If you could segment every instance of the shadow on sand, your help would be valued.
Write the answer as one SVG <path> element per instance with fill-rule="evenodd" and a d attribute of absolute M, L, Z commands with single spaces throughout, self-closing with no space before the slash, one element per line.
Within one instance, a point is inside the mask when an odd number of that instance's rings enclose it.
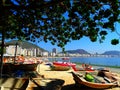
<path fill-rule="evenodd" d="M 44 79 L 40 81 L 44 83 L 43 87 L 42 85 L 37 87 L 33 87 L 33 89 L 31 90 L 98 90 L 98 89 L 95 89 L 90 88 L 82 86 L 83 87 L 78 86 L 74 84 L 66 85 L 63 86 L 63 85 L 65 81 L 60 79 L 56 79 L 46 78 L 48 79 Z M 104 89 L 99 89 L 99 90 L 106 90 Z"/>
<path fill-rule="evenodd" d="M 87 87 L 81 86 L 81 87 L 74 84 L 70 84 L 70 85 L 63 86 L 61 90 L 106 90 L 104 89 L 95 89 Z"/>
<path fill-rule="evenodd" d="M 65 81 L 60 79 L 55 79 L 47 78 L 42 80 L 41 79 L 41 83 L 45 83 L 44 84 L 40 86 L 40 85 L 35 82 L 33 83 L 37 85 L 37 87 L 33 87 L 32 90 L 61 90 L 62 87 Z"/>

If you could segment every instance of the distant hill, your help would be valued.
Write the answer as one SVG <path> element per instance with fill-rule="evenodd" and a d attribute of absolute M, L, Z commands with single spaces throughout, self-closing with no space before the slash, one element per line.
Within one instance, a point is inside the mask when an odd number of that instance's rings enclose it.
<path fill-rule="evenodd" d="M 76 50 L 67 50 L 66 53 L 75 54 L 79 53 L 80 54 L 91 54 L 83 49 L 78 49 Z"/>
<path fill-rule="evenodd" d="M 83 49 L 77 49 L 75 50 L 67 50 L 66 53 L 73 54 L 92 54 Z M 106 51 L 100 55 L 120 55 L 120 51 L 116 51 L 114 50 L 112 51 Z"/>
<path fill-rule="evenodd" d="M 101 54 L 105 55 L 120 55 L 120 51 L 107 51 Z"/>
<path fill-rule="evenodd" d="M 8 42 L 6 42 L 6 45 L 15 45 L 16 43 L 22 47 L 23 49 L 26 48 L 26 49 L 33 48 L 38 48 L 42 51 L 48 51 L 44 49 L 39 47 L 39 46 L 36 45 L 32 43 L 25 41 L 12 40 Z"/>

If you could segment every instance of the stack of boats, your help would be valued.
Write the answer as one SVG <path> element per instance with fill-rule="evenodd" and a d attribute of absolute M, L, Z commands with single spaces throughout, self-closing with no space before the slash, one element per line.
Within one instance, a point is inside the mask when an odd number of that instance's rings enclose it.
<path fill-rule="evenodd" d="M 2 78 L 0 78 L 0 90 L 15 90 L 16 88 L 20 90 L 26 90 L 27 87 L 29 83 L 29 79 L 30 75 L 34 74 L 36 70 L 37 66 L 39 63 L 24 63 L 24 58 L 20 57 L 22 58 L 17 58 L 16 60 L 18 61 L 13 61 L 15 60 L 14 56 L 8 56 L 10 57 L 6 56 L 8 57 L 4 57 L 3 64 L 2 74 Z"/>
<path fill-rule="evenodd" d="M 75 71 L 95 71 L 95 69 L 92 69 L 94 68 L 90 65 L 86 64 L 82 64 L 82 65 L 81 69 L 80 67 L 76 67 L 78 66 L 74 63 L 70 62 L 70 61 L 69 57 L 66 57 L 62 58 L 62 61 L 55 61 L 51 64 L 53 65 L 50 65 L 52 70 L 60 71 L 64 71 L 72 69 Z"/>
<path fill-rule="evenodd" d="M 23 63 L 25 62 L 25 58 L 21 57 L 16 59 L 18 61 L 11 60 L 11 62 L 7 62 L 3 63 L 3 74 L 5 74 L 9 73 L 10 76 L 10 73 L 13 77 L 13 73 L 17 72 L 18 71 L 24 72 L 23 71 L 25 72 L 30 71 L 36 71 L 37 67 L 37 65 L 40 63 L 32 63 L 34 62 L 30 63 Z M 14 57 L 10 57 L 10 58 L 14 59 Z M 6 58 L 7 59 L 9 60 L 9 57 Z"/>

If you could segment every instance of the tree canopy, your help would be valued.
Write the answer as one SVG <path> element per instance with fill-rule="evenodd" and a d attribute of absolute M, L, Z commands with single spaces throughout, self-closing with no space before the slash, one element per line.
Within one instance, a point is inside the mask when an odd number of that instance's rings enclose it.
<path fill-rule="evenodd" d="M 55 44 L 60 47 L 62 47 L 72 40 L 78 40 L 82 38 L 84 36 L 88 37 L 93 42 L 97 41 L 98 39 L 101 43 L 105 38 L 105 36 L 109 33 L 107 32 L 111 32 L 115 31 L 115 27 L 114 25 L 115 23 L 120 21 L 120 15 L 119 17 L 120 9 L 120 4 L 119 0 L 58 0 L 9 0 L 1 0 L 0 3 L 0 34 L 4 34 L 5 39 L 12 38 L 10 39 L 30 40 L 34 42 L 35 42 L 37 38 L 38 41 L 46 41 L 44 42 L 50 41 L 53 45 Z M 117 39 L 113 39 L 111 43 L 115 44 L 119 43 Z M 1 32 L 4 31 L 3 33 Z"/>
<path fill-rule="evenodd" d="M 120 22 L 120 4 L 119 0 L 0 0 L 0 38 L 2 41 L 2 46 L 1 50 L 2 50 L 1 54 L 0 65 L 0 76 L 2 76 L 2 65 L 4 41 L 6 39 L 14 39 L 31 41 L 35 42 L 36 40 L 41 41 L 46 41 L 44 42 L 50 41 L 54 46 L 55 44 L 58 46 L 63 48 L 63 51 L 65 45 L 72 40 L 80 40 L 84 36 L 90 38 L 91 41 L 94 42 L 98 40 L 100 41 L 100 43 L 104 41 L 105 40 L 105 36 L 110 32 L 114 32 L 115 30 L 115 23 Z M 111 44 L 115 45 L 119 43 L 118 39 L 113 39 L 111 43 Z"/>

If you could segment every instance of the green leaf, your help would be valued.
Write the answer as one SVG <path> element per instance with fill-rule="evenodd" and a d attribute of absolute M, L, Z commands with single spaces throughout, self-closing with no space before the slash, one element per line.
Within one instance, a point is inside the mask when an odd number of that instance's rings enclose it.
<path fill-rule="evenodd" d="M 111 42 L 112 45 L 116 45 L 119 44 L 119 39 L 113 39 Z"/>

